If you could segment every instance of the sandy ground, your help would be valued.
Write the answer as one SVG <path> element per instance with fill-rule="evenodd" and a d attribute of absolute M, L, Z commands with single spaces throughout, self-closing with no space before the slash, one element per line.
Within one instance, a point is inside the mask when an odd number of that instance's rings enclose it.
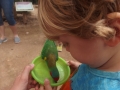
<path fill-rule="evenodd" d="M 0 90 L 9 90 L 12 84 L 15 79 L 16 76 L 23 70 L 25 66 L 32 62 L 32 61 L 35 57 L 40 55 L 41 50 L 46 39 L 46 38 L 41 31 L 41 27 L 39 27 L 37 17 L 37 8 L 35 8 L 35 10 L 33 12 L 29 13 L 27 22 L 29 22 L 25 25 L 22 20 L 22 16 L 21 15 L 17 15 L 16 22 L 17 20 L 17 26 L 19 35 L 21 39 L 21 42 L 19 44 L 15 44 L 13 40 L 13 35 L 7 23 L 8 22 L 5 22 L 6 38 L 7 36 L 8 40 L 7 42 L 0 45 Z M 65 59 L 66 60 L 71 60 L 73 59 L 69 53 L 65 51 L 64 47 L 62 52 L 59 52 L 59 56 Z"/>

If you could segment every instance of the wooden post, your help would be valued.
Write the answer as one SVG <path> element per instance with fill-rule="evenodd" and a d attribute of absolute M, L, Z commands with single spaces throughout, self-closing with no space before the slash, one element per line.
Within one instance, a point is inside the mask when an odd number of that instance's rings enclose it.
<path fill-rule="evenodd" d="M 23 13 L 23 20 L 24 24 L 27 24 L 27 12 L 25 10 Z"/>

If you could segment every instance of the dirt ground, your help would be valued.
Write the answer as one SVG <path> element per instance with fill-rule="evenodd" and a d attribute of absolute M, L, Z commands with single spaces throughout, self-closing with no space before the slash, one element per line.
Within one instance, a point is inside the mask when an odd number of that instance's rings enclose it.
<path fill-rule="evenodd" d="M 12 84 L 15 79 L 16 76 L 22 71 L 25 66 L 32 62 L 32 61 L 35 57 L 39 56 L 44 43 L 46 39 L 46 38 L 41 31 L 41 27 L 38 25 L 37 14 L 37 7 L 35 7 L 35 10 L 29 13 L 28 17 L 27 24 L 25 25 L 22 20 L 22 15 L 18 14 L 16 19 L 17 23 L 18 32 L 21 39 L 21 42 L 19 44 L 15 44 L 13 40 L 13 35 L 9 27 L 9 26 L 5 20 L 5 24 L 6 36 L 8 39 L 8 41 L 0 45 L 0 90 L 9 90 Z M 63 48 L 63 51 L 61 52 L 59 52 L 59 56 L 65 59 L 66 60 L 73 60 L 73 59 L 69 53 Z"/>

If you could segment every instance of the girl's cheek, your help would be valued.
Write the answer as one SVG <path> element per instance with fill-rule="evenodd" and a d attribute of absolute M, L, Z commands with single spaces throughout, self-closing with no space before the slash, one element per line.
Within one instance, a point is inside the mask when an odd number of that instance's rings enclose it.
<path fill-rule="evenodd" d="M 66 51 L 70 52 L 69 47 L 68 46 L 64 47 L 66 48 Z"/>

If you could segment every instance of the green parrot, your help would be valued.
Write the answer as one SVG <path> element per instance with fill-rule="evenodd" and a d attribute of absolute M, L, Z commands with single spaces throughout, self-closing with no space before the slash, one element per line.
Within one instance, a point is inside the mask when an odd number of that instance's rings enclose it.
<path fill-rule="evenodd" d="M 58 53 L 57 48 L 54 42 L 55 41 L 47 40 L 45 43 L 43 48 L 41 54 L 42 59 L 46 61 L 47 64 L 50 71 L 50 74 L 55 82 L 57 82 L 59 79 L 59 72 L 56 66 L 56 63 L 58 59 Z"/>

